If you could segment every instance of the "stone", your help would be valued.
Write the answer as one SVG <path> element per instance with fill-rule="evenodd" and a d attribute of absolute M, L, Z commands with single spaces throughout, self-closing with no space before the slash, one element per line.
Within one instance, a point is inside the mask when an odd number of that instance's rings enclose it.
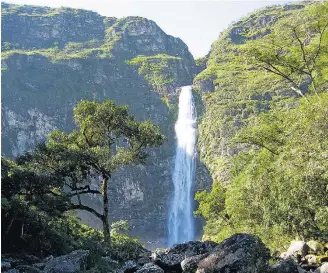
<path fill-rule="evenodd" d="M 132 260 L 129 260 L 125 262 L 123 266 L 119 269 L 119 273 L 132 273 L 137 271 L 140 267 L 136 262 Z"/>
<path fill-rule="evenodd" d="M 139 258 L 137 262 L 139 266 L 140 265 L 142 266 L 149 263 L 150 263 L 151 259 L 148 257 L 143 257 Z"/>
<path fill-rule="evenodd" d="M 322 267 L 317 268 L 315 272 L 316 273 L 328 273 L 328 263 L 324 263 L 320 266 Z"/>
<path fill-rule="evenodd" d="M 314 254 L 323 253 L 324 249 L 324 246 L 320 243 L 316 241 L 312 240 L 306 243 L 309 247 L 310 249 Z"/>
<path fill-rule="evenodd" d="M 201 273 L 214 273 L 212 272 L 221 273 L 229 272 L 240 273 L 262 273 L 268 271 L 269 267 L 268 263 L 269 259 L 269 251 L 258 237 L 246 234 L 236 234 L 225 240 L 220 244 L 206 257 L 198 262 L 196 272 Z"/>
<path fill-rule="evenodd" d="M 315 264 L 319 261 L 317 261 L 317 257 L 315 255 L 311 254 L 308 255 L 307 256 L 306 254 L 305 259 L 308 264 Z"/>
<path fill-rule="evenodd" d="M 281 258 L 286 259 L 293 258 L 293 259 L 298 261 L 299 262 L 301 257 L 305 257 L 309 252 L 310 248 L 309 247 L 305 242 L 301 241 L 293 241 L 286 252 L 282 254 Z"/>
<path fill-rule="evenodd" d="M 298 269 L 298 265 L 292 260 L 290 259 L 286 259 L 288 260 L 283 260 L 276 264 L 270 266 L 270 273 L 299 273 Z"/>
<path fill-rule="evenodd" d="M 210 241 L 198 242 L 200 241 L 189 241 L 191 242 L 181 244 L 177 244 L 170 248 L 166 249 L 157 249 L 152 255 L 152 259 L 155 264 L 159 266 L 165 270 L 176 270 L 181 271 L 181 263 L 185 258 L 207 253 L 213 250 L 218 244 Z"/>
<path fill-rule="evenodd" d="M 197 268 L 197 265 L 199 261 L 200 261 L 209 255 L 209 253 L 205 253 L 205 254 L 196 255 L 196 256 L 189 257 L 185 259 L 181 262 L 181 267 L 183 272 L 190 273 L 196 272 Z"/>
<path fill-rule="evenodd" d="M 86 269 L 88 264 L 88 260 L 90 252 L 87 250 L 77 250 L 65 255 L 54 258 L 47 262 L 45 267 L 44 269 L 44 273 L 73 273 Z"/>
<path fill-rule="evenodd" d="M 136 271 L 136 273 L 164 273 L 164 270 L 158 266 L 154 264 L 150 263 L 148 263 L 143 266 L 143 267 Z"/>

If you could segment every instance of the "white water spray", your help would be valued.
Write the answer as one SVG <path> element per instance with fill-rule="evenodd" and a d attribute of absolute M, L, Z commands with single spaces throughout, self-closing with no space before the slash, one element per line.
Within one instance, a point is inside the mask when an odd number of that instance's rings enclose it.
<path fill-rule="evenodd" d="M 175 129 L 177 140 L 175 163 L 172 178 L 174 186 L 174 193 L 169 212 L 168 232 L 169 231 L 168 241 L 169 247 L 174 244 L 192 240 L 194 239 L 194 228 L 192 187 L 194 183 L 195 177 L 196 139 L 197 141 L 197 117 L 193 99 L 191 86 L 183 86 L 179 98 L 179 110 L 178 119 L 175 125 Z"/>

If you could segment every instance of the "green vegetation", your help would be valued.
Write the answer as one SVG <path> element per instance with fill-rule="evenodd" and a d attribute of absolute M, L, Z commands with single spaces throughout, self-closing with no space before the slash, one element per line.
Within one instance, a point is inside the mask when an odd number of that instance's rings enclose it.
<path fill-rule="evenodd" d="M 293 239 L 322 239 L 328 235 L 327 224 L 328 215 L 327 150 L 327 119 L 328 99 L 327 95 L 328 35 L 328 4 L 324 3 L 313 3 L 291 4 L 289 9 L 278 6 L 263 9 L 236 23 L 221 35 L 220 39 L 213 44 L 207 68 L 196 76 L 196 81 L 212 79 L 215 86 L 215 92 L 201 94 L 206 111 L 202 113 L 199 128 L 199 146 L 201 159 L 210 171 L 214 182 L 212 191 L 197 193 L 196 198 L 200 203 L 197 215 L 203 215 L 207 220 L 204 238 L 220 241 L 237 232 L 245 232 L 259 235 L 271 249 L 281 250 Z"/>
<path fill-rule="evenodd" d="M 108 185 L 111 176 L 118 167 L 130 164 L 141 164 L 145 162 L 148 147 L 161 145 L 164 140 L 157 127 L 149 121 L 137 122 L 133 116 L 129 115 L 127 106 L 117 106 L 111 100 L 101 103 L 83 101 L 78 104 L 74 110 L 74 118 L 78 128 L 69 134 L 59 131 L 54 131 L 48 137 L 48 142 L 39 146 L 32 152 L 20 157 L 14 162 L 2 158 L 2 213 L 3 229 L 2 238 L 8 245 L 7 251 L 28 251 L 41 255 L 52 253 L 61 253 L 83 247 L 90 243 L 97 244 L 103 241 L 109 245 L 110 241 Z M 100 219 L 103 224 L 103 234 L 78 223 L 76 219 L 68 212 L 77 209 L 88 211 Z M 133 241 L 126 235 L 121 235 L 118 231 L 123 225 L 116 224 L 113 231 L 114 239 L 112 243 L 118 252 L 129 245 L 135 250 L 137 243 Z M 81 201 L 81 195 L 94 194 L 101 197 L 103 204 L 103 214 L 99 212 Z"/>
<path fill-rule="evenodd" d="M 62 181 L 69 179 L 65 184 L 71 191 L 71 197 L 76 196 L 78 200 L 78 205 L 71 205 L 71 209 L 80 209 L 88 211 L 100 219 L 103 224 L 104 237 L 106 241 L 110 241 L 110 231 L 108 215 L 109 211 L 108 184 L 112 174 L 119 167 L 130 164 L 140 164 L 144 163 L 147 156 L 146 148 L 154 146 L 158 146 L 162 144 L 164 140 L 164 136 L 160 134 L 159 129 L 149 121 L 137 122 L 134 117 L 128 114 L 128 106 L 116 106 L 110 99 L 102 103 L 87 101 L 83 101 L 78 104 L 74 110 L 74 119 L 78 129 L 68 134 L 61 131 L 55 131 L 49 134 L 47 144 L 39 146 L 32 155 L 26 155 L 26 162 L 38 171 L 47 172 L 57 177 Z M 103 203 L 103 213 L 101 214 L 94 209 L 81 203 L 81 194 L 95 194 L 100 195 Z M 85 184 L 92 177 L 99 182 L 98 189 L 91 189 L 91 185 Z"/>
<path fill-rule="evenodd" d="M 96 48 L 85 48 L 83 44 L 77 43 L 69 43 L 66 49 L 61 50 L 57 47 L 35 50 L 9 50 L 2 53 L 2 60 L 5 60 L 11 56 L 15 54 L 20 54 L 30 56 L 38 55 L 46 57 L 54 61 L 74 59 L 86 59 L 93 56 L 93 57 L 104 58 L 108 58 L 112 57 L 111 53 L 105 49 L 100 47 Z"/>
<path fill-rule="evenodd" d="M 169 64 L 173 61 L 181 60 L 181 57 L 170 56 L 166 54 L 159 54 L 154 56 L 138 56 L 127 62 L 129 65 L 133 65 L 138 66 L 138 73 L 143 76 L 149 82 L 151 86 L 157 90 L 161 90 L 165 85 L 172 83 L 175 79 L 173 73 L 170 73 Z"/>
<path fill-rule="evenodd" d="M 328 235 L 328 179 L 327 155 L 324 151 L 328 150 L 327 134 L 328 102 L 328 94 L 322 94 L 318 97 L 314 96 L 301 100 L 299 106 L 290 110 L 278 108 L 249 120 L 247 125 L 235 136 L 235 143 L 249 145 L 254 148 L 240 153 L 234 157 L 230 183 L 227 187 L 216 183 L 211 193 L 200 192 L 196 197 L 201 204 L 198 212 L 205 216 L 209 221 L 206 227 L 206 236 L 219 241 L 236 232 L 246 232 L 259 235 L 271 248 L 280 248 L 293 239 L 297 238 L 305 240 L 322 238 Z"/>

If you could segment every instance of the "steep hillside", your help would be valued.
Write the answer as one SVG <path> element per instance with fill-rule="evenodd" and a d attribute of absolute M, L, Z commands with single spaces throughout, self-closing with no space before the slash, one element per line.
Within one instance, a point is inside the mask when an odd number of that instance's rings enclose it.
<path fill-rule="evenodd" d="M 202 192 L 196 197 L 200 202 L 198 213 L 206 217 L 205 238 L 219 241 L 234 233 L 243 232 L 259 235 L 273 249 L 281 249 L 288 244 L 288 240 L 299 238 L 324 240 L 327 235 L 327 165 L 327 145 L 326 140 L 327 100 L 328 80 L 327 76 L 328 58 L 328 9 L 327 2 L 302 2 L 295 4 L 268 7 L 255 12 L 233 24 L 213 43 L 211 51 L 206 61 L 206 68 L 195 77 L 193 85 L 200 94 L 199 102 L 203 110 L 199 126 L 199 138 L 198 142 L 201 161 L 208 167 L 213 179 L 213 190 L 209 193 Z"/>
<path fill-rule="evenodd" d="M 255 66 L 249 61 L 241 60 L 248 57 L 244 51 L 245 46 L 252 48 L 266 36 L 271 33 L 286 20 L 292 20 L 305 13 L 316 3 L 312 2 L 303 2 L 283 6 L 279 5 L 265 8 L 255 12 L 233 24 L 220 35 L 219 39 L 214 42 L 206 63 L 206 68 L 195 77 L 193 85 L 195 90 L 200 91 L 204 111 L 199 126 L 199 147 L 202 160 L 210 170 L 215 181 L 228 181 L 228 174 L 229 158 L 237 152 L 235 145 L 231 145 L 230 141 L 236 133 L 250 116 L 268 111 L 274 105 L 287 103 L 301 97 L 298 93 L 292 90 L 292 85 L 276 75 L 265 71 Z M 304 79 L 301 83 L 301 89 L 306 93 L 308 89 L 308 79 Z"/>
<path fill-rule="evenodd" d="M 160 244 L 164 242 L 166 235 L 167 204 L 171 191 L 171 167 L 174 154 L 174 121 L 176 110 L 176 87 L 191 84 L 196 71 L 196 65 L 187 47 L 180 39 L 167 35 L 152 21 L 138 17 L 128 17 L 120 19 L 101 16 L 95 12 L 65 8 L 55 9 L 40 7 L 14 5 L 2 3 L 2 150 L 4 155 L 12 157 L 31 149 L 38 141 L 43 141 L 45 135 L 56 128 L 68 131 L 73 128 L 72 117 L 72 110 L 78 101 L 85 99 L 100 101 L 110 98 L 116 103 L 129 105 L 130 112 L 140 120 L 150 119 L 161 128 L 168 139 L 162 148 L 152 151 L 146 167 L 138 166 L 120 170 L 113 178 L 111 184 L 111 204 L 112 212 L 110 216 L 113 221 L 121 219 L 128 220 L 132 228 L 132 235 L 136 235 L 144 241 L 157 240 Z M 205 174 L 198 184 L 199 189 L 210 186 L 210 179 Z M 84 215 L 85 219 L 93 226 L 98 224 L 95 220 Z M 93 200 L 94 205 L 98 207 L 97 200 Z"/>

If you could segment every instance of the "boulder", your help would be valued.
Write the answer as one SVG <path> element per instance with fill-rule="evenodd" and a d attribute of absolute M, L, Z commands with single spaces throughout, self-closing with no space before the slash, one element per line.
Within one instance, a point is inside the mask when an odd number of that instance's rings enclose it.
<path fill-rule="evenodd" d="M 309 247 L 311 251 L 315 254 L 323 253 L 324 251 L 324 246 L 320 243 L 316 241 L 312 240 L 306 243 Z"/>
<path fill-rule="evenodd" d="M 293 260 L 289 259 L 285 260 L 283 260 L 276 264 L 270 266 L 270 273 L 299 273 L 298 266 Z"/>
<path fill-rule="evenodd" d="M 306 263 L 310 264 L 314 264 L 318 263 L 318 260 L 316 256 L 312 254 L 308 254 L 310 255 L 306 255 L 305 258 Z"/>
<path fill-rule="evenodd" d="M 189 257 L 185 259 L 181 262 L 181 267 L 183 272 L 189 273 L 196 272 L 198 263 L 203 259 L 207 257 L 209 254 L 210 253 L 206 253 L 204 254 L 197 255 L 195 256 Z"/>
<path fill-rule="evenodd" d="M 140 267 L 136 262 L 132 260 L 128 260 L 128 262 L 127 260 L 121 268 L 120 268 L 118 272 L 121 273 L 133 273 L 137 271 Z"/>
<path fill-rule="evenodd" d="M 328 263 L 324 263 L 320 266 L 322 267 L 317 268 L 315 272 L 316 273 L 328 273 Z"/>
<path fill-rule="evenodd" d="M 292 258 L 298 261 L 299 262 L 301 257 L 305 257 L 309 252 L 310 248 L 309 247 L 305 242 L 301 241 L 293 241 L 286 252 L 282 254 L 281 258 L 286 259 Z"/>
<path fill-rule="evenodd" d="M 142 266 L 151 262 L 151 259 L 148 257 L 142 257 L 137 260 L 138 265 L 141 265 Z"/>
<path fill-rule="evenodd" d="M 51 259 L 47 262 L 45 267 L 44 269 L 44 273 L 74 273 L 82 270 L 87 269 L 88 261 L 90 253 L 88 250 L 77 250 L 65 255 L 61 256 Z"/>
<path fill-rule="evenodd" d="M 150 263 L 148 263 L 143 266 L 143 267 L 136 271 L 136 273 L 164 273 L 164 270 L 158 266 L 154 264 Z"/>
<path fill-rule="evenodd" d="M 181 244 L 177 244 L 170 248 L 166 249 L 157 249 L 152 255 L 152 259 L 154 263 L 164 269 L 165 271 L 170 270 L 176 271 L 181 271 L 181 263 L 185 258 L 194 256 L 207 253 L 213 250 L 219 244 L 209 241 L 200 242 L 198 241 L 191 241 L 186 243 Z"/>
<path fill-rule="evenodd" d="M 238 273 L 262 273 L 268 271 L 269 251 L 258 237 L 246 234 L 236 234 L 225 240 L 219 245 L 206 257 L 197 263 L 197 272 L 208 273 L 214 272 L 219 273 L 231 272 Z"/>

